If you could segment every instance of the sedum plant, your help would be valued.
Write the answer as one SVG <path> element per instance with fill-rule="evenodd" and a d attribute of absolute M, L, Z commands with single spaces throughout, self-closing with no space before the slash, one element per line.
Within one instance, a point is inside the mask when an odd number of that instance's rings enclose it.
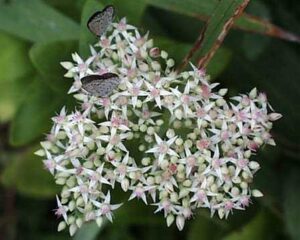
<path fill-rule="evenodd" d="M 275 145 L 270 133 L 274 121 L 281 117 L 279 113 L 274 113 L 267 100 L 265 93 L 259 93 L 255 88 L 247 94 L 243 94 L 230 98 L 226 97 L 227 89 L 219 88 L 217 83 L 211 83 L 204 70 L 191 65 L 190 70 L 178 73 L 174 68 L 174 60 L 164 51 L 156 47 L 153 40 L 148 38 L 148 34 L 143 35 L 124 18 L 118 22 L 112 23 L 106 32 L 90 50 L 90 56 L 84 60 L 76 53 L 72 54 L 73 61 L 60 63 L 68 71 L 64 76 L 75 79 L 69 91 L 77 100 L 78 104 L 75 111 L 69 111 L 64 107 L 57 116 L 53 117 L 53 126 L 45 141 L 41 142 L 42 148 L 35 153 L 42 156 L 45 167 L 62 187 L 61 195 L 57 197 L 57 207 L 55 214 L 62 217 L 58 230 L 68 227 L 71 235 L 86 221 L 96 221 L 100 227 L 104 219 L 113 220 L 113 212 L 128 201 L 136 198 L 153 208 L 155 212 L 161 212 L 169 226 L 175 223 L 179 230 L 183 229 L 186 220 L 191 219 L 197 208 L 208 208 L 213 215 L 225 218 L 235 209 L 244 210 L 251 202 L 251 197 L 259 197 L 263 195 L 259 190 L 251 188 L 254 176 L 260 166 L 258 162 L 251 160 L 251 156 L 256 153 L 258 149 L 266 144 Z M 97 97 L 90 94 L 82 88 L 81 78 L 93 74 L 103 74 L 108 72 L 117 74 L 121 80 L 118 86 L 108 97 Z M 120 188 L 127 193 L 127 198 L 122 203 L 114 201 L 114 189 Z"/>

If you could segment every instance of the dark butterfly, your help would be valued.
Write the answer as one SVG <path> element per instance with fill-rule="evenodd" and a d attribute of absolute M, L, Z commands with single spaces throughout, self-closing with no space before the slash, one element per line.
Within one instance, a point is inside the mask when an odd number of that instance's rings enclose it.
<path fill-rule="evenodd" d="M 90 31 L 94 34 L 99 37 L 103 35 L 106 31 L 109 26 L 112 22 L 114 17 L 115 11 L 113 6 L 111 5 L 110 5 L 106 7 L 101 11 L 99 11 L 93 14 L 89 19 L 87 25 Z"/>
<path fill-rule="evenodd" d="M 100 97 L 106 97 L 111 94 L 114 89 L 119 85 L 120 81 L 120 79 L 117 74 L 111 73 L 104 73 L 106 74 L 98 75 L 90 75 L 82 78 L 81 80 L 82 84 L 82 88 L 88 92 L 92 95 Z"/>

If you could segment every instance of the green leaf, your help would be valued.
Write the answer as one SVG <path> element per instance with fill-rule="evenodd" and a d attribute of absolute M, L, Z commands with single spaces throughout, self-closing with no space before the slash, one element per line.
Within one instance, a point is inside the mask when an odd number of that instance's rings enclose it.
<path fill-rule="evenodd" d="M 74 240 L 94 240 L 96 239 L 98 234 L 100 233 L 104 226 L 105 224 L 106 226 L 106 220 L 100 228 L 95 222 L 86 223 L 79 229 L 74 238 Z"/>
<path fill-rule="evenodd" d="M 215 53 L 216 49 L 220 43 L 223 39 L 222 38 L 228 33 L 229 29 L 228 25 L 226 25 L 229 21 L 233 19 L 233 17 L 236 13 L 237 9 L 243 4 L 244 4 L 245 0 L 223 0 L 218 3 L 209 20 L 205 30 L 203 33 L 203 40 L 201 41 L 201 45 L 199 53 L 199 57 L 203 62 L 202 67 L 206 67 L 206 65 L 210 59 L 210 56 Z"/>
<path fill-rule="evenodd" d="M 1 177 L 1 182 L 7 187 L 14 187 L 19 193 L 30 197 L 41 198 L 49 198 L 54 196 L 59 192 L 59 187 L 55 183 L 53 178 L 50 173 L 45 170 L 41 158 L 33 155 L 33 149 L 29 149 L 31 150 L 25 153 L 21 153 L 10 160 L 9 164 L 4 170 Z"/>
<path fill-rule="evenodd" d="M 0 32 L 1 57 L 0 58 L 0 70 L 1 74 L 0 83 L 0 122 L 8 121 L 11 120 L 15 113 L 17 106 L 20 101 L 23 94 L 24 86 L 25 88 L 29 81 L 24 77 L 29 75 L 33 70 L 33 69 L 29 61 L 27 52 L 28 50 L 28 44 L 7 34 Z"/>
<path fill-rule="evenodd" d="M 86 0 L 75 0 L 77 1 L 71 0 L 62 0 L 64 1 L 58 0 L 42 0 L 45 2 L 49 5 L 73 19 L 77 22 L 79 22 L 80 21 L 82 9 L 84 4 Z"/>
<path fill-rule="evenodd" d="M 284 217 L 286 224 L 287 229 L 292 239 L 296 240 L 300 239 L 300 223 L 299 219 L 300 213 L 300 207 L 299 203 L 300 199 L 300 191 L 299 189 L 300 177 L 299 173 L 300 169 L 296 167 L 297 168 L 293 167 L 295 168 L 285 175 L 287 179 L 285 183 L 284 190 L 285 197 L 284 204 Z"/>
<path fill-rule="evenodd" d="M 147 5 L 147 0 L 126 0 L 126 2 L 123 1 L 125 0 L 103 0 L 100 2 L 104 4 L 104 5 L 108 5 L 111 4 L 115 6 L 116 10 L 116 14 L 118 18 L 121 18 L 126 17 L 129 23 L 130 24 L 139 25 Z"/>
<path fill-rule="evenodd" d="M 196 240 L 200 239 L 203 240 L 207 240 L 220 239 L 221 236 L 224 235 L 225 227 L 213 221 L 213 219 L 208 216 L 209 217 L 201 216 L 200 215 L 196 217 L 191 224 L 188 234 L 187 240 Z"/>
<path fill-rule="evenodd" d="M 10 143 L 15 146 L 21 146 L 26 144 L 30 142 L 43 135 L 50 127 L 51 119 L 50 119 L 59 109 L 65 103 L 65 99 L 59 96 L 48 87 L 37 77 L 34 80 L 34 81 L 26 93 L 27 97 L 22 103 L 19 107 L 15 116 L 12 123 L 10 131 Z"/>
<path fill-rule="evenodd" d="M 220 75 L 226 68 L 230 63 L 232 56 L 232 52 L 229 48 L 221 47 L 216 53 L 209 63 L 207 67 L 207 72 L 211 77 L 211 79 L 214 79 Z"/>
<path fill-rule="evenodd" d="M 95 12 L 103 9 L 104 7 L 105 6 L 95 0 L 87 0 L 84 6 L 82 11 L 81 22 L 80 39 L 79 44 L 79 48 L 80 54 L 84 57 L 86 57 L 90 55 L 90 50 L 89 48 L 90 44 L 94 44 L 96 41 L 97 37 L 94 36 L 89 30 L 87 26 L 87 23 L 89 19 Z"/>
<path fill-rule="evenodd" d="M 116 210 L 114 222 L 119 225 L 135 225 L 133 224 L 142 225 L 155 225 L 159 226 L 165 223 L 165 221 L 160 214 L 153 214 L 153 213 L 155 209 L 153 206 L 148 206 L 144 205 L 141 201 L 136 200 L 132 200 L 134 201 L 127 202 L 121 207 L 117 210 Z M 134 218 L 132 217 L 130 216 L 134 216 Z"/>
<path fill-rule="evenodd" d="M 156 7 L 171 11 L 177 12 L 181 14 L 184 14 L 189 16 L 201 18 L 201 16 L 206 16 L 206 17 L 210 16 L 216 5 L 219 1 L 217 0 L 204 1 L 194 0 L 184 0 L 186 1 L 178 0 L 163 0 L 165 1 L 157 0 L 147 0 L 148 4 L 152 5 Z"/>
<path fill-rule="evenodd" d="M 216 6 L 221 1 L 219 0 L 202 1 L 196 0 L 184 0 L 186 1 L 178 0 L 147 0 L 148 4 L 152 5 L 156 7 L 186 15 L 200 20 L 205 21 L 210 17 Z M 293 41 L 300 42 L 299 36 L 290 33 L 283 30 L 267 21 L 248 14 L 244 14 L 235 21 L 234 27 L 245 31 L 257 33 L 270 36 L 284 39 L 289 41 Z"/>
<path fill-rule="evenodd" d="M 77 23 L 58 12 L 46 4 L 39 0 L 15 0 L 0 4 L 0 29 L 25 39 L 33 42 L 65 40 L 70 40 L 78 39 L 80 29 Z"/>
<path fill-rule="evenodd" d="M 262 54 L 268 44 L 270 43 L 271 39 L 265 36 L 261 35 L 256 35 L 252 34 L 248 33 L 250 34 L 245 34 L 243 38 L 241 43 L 246 57 L 251 60 L 253 60 L 257 58 L 261 54 Z M 265 5 L 262 1 L 251 1 L 248 7 L 247 8 L 247 12 L 257 16 L 261 16 L 265 18 L 266 19 L 270 19 L 270 11 Z"/>
<path fill-rule="evenodd" d="M 60 62 L 65 61 L 71 58 L 71 53 L 75 52 L 77 47 L 77 41 L 61 41 L 57 42 L 43 43 L 38 43 L 34 45 L 31 49 L 29 53 L 31 61 L 42 77 L 41 79 L 53 89 L 63 93 L 66 93 L 72 82 L 68 79 L 64 79 L 63 76 L 66 71 L 60 64 Z"/>
<path fill-rule="evenodd" d="M 222 239 L 227 240 L 253 240 L 253 239 L 257 240 L 274 239 L 274 235 L 276 235 L 278 231 L 278 224 L 277 219 L 273 218 L 275 217 L 263 211 L 260 212 L 260 213 L 256 215 L 254 219 L 241 229 L 230 234 L 224 238 Z"/>

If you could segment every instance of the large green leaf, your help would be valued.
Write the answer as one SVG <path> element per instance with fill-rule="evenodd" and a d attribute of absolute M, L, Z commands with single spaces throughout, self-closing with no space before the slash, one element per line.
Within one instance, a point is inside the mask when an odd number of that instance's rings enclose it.
<path fill-rule="evenodd" d="M 191 224 L 190 230 L 189 230 L 187 239 L 190 240 L 199 240 L 197 239 L 205 240 L 209 240 L 220 239 L 221 236 L 224 235 L 226 228 L 224 225 L 218 224 L 211 218 L 199 215 L 196 218 Z"/>
<path fill-rule="evenodd" d="M 77 23 L 58 12 L 46 4 L 39 0 L 14 0 L 7 3 L 0 3 L 0 29 L 25 39 L 33 42 L 44 41 L 68 40 L 73 39 L 78 39 L 80 29 Z"/>
<path fill-rule="evenodd" d="M 16 110 L 18 104 L 23 94 L 24 87 L 29 83 L 29 79 L 24 77 L 31 73 L 33 69 L 29 61 L 27 52 L 28 50 L 28 44 L 22 41 L 11 36 L 1 32 L 0 36 L 1 53 L 0 62 L 0 122 L 10 120 L 13 116 Z"/>
<path fill-rule="evenodd" d="M 73 19 L 78 22 L 80 22 L 82 9 L 84 4 L 86 0 L 75 0 L 77 1 L 71 0 L 42 0 L 45 2 L 49 5 Z"/>
<path fill-rule="evenodd" d="M 42 137 L 45 132 L 49 129 L 51 121 L 51 116 L 53 116 L 59 109 L 65 103 L 63 98 L 59 96 L 40 80 L 37 76 L 34 81 L 26 93 L 27 97 L 22 103 L 19 107 L 15 116 L 12 123 L 10 131 L 10 143 L 15 146 L 21 146 L 27 144 L 32 141 L 39 137 Z"/>
<path fill-rule="evenodd" d="M 53 178 L 50 173 L 43 168 L 43 164 L 41 158 L 34 155 L 33 153 L 33 149 L 30 149 L 30 151 L 23 153 L 19 153 L 17 156 L 13 157 L 9 163 L 4 170 L 1 177 L 1 182 L 6 186 L 15 188 L 20 193 L 30 197 L 42 198 L 46 198 L 53 197 L 58 193 L 59 187 L 55 183 Z"/>
<path fill-rule="evenodd" d="M 96 239 L 98 234 L 99 234 L 103 227 L 99 227 L 96 223 L 96 222 L 92 221 L 94 222 L 85 223 L 78 231 L 74 237 L 74 240 L 94 240 Z"/>
<path fill-rule="evenodd" d="M 241 8 L 242 5 L 245 4 L 245 0 L 223 0 L 218 3 L 209 20 L 204 32 L 202 34 L 201 39 L 199 56 L 202 62 L 201 66 L 206 67 L 208 62 L 210 61 L 211 57 L 222 42 L 224 38 L 224 36 L 228 33 L 230 25 L 228 25 L 229 21 L 233 21 L 233 18 L 238 8 Z"/>
<path fill-rule="evenodd" d="M 68 79 L 64 79 L 63 76 L 66 70 L 59 64 L 63 61 L 68 61 L 71 57 L 71 53 L 75 52 L 77 48 L 77 41 L 60 41 L 58 42 L 42 43 L 38 43 L 34 45 L 31 49 L 29 53 L 31 61 L 42 77 L 41 80 L 45 81 L 46 84 L 52 87 L 52 89 L 58 90 L 60 92 L 66 94 L 67 90 L 71 86 L 71 81 Z"/>
<path fill-rule="evenodd" d="M 284 186 L 285 201 L 284 202 L 284 217 L 286 224 L 287 229 L 292 238 L 292 239 L 296 240 L 300 239 L 300 223 L 299 219 L 300 213 L 300 207 L 299 203 L 300 199 L 300 191 L 299 189 L 300 177 L 299 173 L 300 169 L 296 167 L 293 167 L 295 168 L 285 175 L 287 179 Z"/>
<path fill-rule="evenodd" d="M 90 50 L 89 46 L 95 43 L 97 38 L 90 32 L 87 26 L 87 23 L 90 17 L 97 11 L 101 10 L 105 6 L 95 0 L 87 0 L 84 6 L 82 11 L 81 22 L 80 39 L 79 44 L 79 48 L 80 54 L 84 57 L 86 57 L 90 55 Z"/>
<path fill-rule="evenodd" d="M 243 227 L 238 231 L 231 233 L 223 239 L 226 240 L 253 240 L 253 239 L 257 240 L 274 239 L 274 236 L 278 233 L 279 229 L 279 224 L 276 218 L 268 213 L 264 211 L 261 211 L 260 213 L 256 215 L 254 219 L 247 224 L 247 225 Z"/>
<path fill-rule="evenodd" d="M 232 56 L 232 52 L 229 48 L 223 47 L 221 47 L 216 53 L 209 63 L 207 67 L 207 73 L 212 77 L 210 78 L 214 79 L 220 75 L 226 68 L 230 63 L 231 61 Z"/>
<path fill-rule="evenodd" d="M 174 58 L 177 64 L 177 65 L 181 63 L 182 60 L 192 47 L 192 45 L 187 43 L 179 42 L 176 41 L 169 38 L 161 37 L 154 37 L 154 41 L 155 45 L 159 47 L 161 50 L 165 50 L 169 53 L 169 57 Z M 229 64 L 232 55 L 230 50 L 226 48 L 221 48 L 216 54 L 211 61 L 208 66 L 207 69 L 208 74 L 211 75 L 211 78 L 216 78 L 221 72 L 225 70 L 226 66 Z"/>
<path fill-rule="evenodd" d="M 206 20 L 210 17 L 216 6 L 221 1 L 217 0 L 204 1 L 194 0 L 184 0 L 186 1 L 178 0 L 146 0 L 150 5 L 170 11 L 170 10 L 178 13 L 193 17 L 200 20 Z M 248 14 L 244 14 L 235 22 L 234 27 L 245 31 L 258 33 L 271 36 L 285 39 L 291 41 L 300 41 L 299 37 L 289 33 L 273 25 L 266 20 L 255 17 Z"/>
<path fill-rule="evenodd" d="M 139 25 L 144 12 L 147 5 L 147 0 L 126 0 L 126 2 L 123 1 L 125 0 L 101 0 L 101 2 L 105 5 L 111 4 L 115 6 L 116 10 L 117 18 L 121 18 L 126 17 L 128 20 L 129 24 Z"/>

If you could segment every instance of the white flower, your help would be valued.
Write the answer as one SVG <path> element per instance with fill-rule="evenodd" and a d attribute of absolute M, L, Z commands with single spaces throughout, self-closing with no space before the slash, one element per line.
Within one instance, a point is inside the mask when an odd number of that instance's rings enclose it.
<path fill-rule="evenodd" d="M 107 194 L 105 197 L 103 202 L 95 201 L 97 200 L 92 200 L 92 203 L 100 210 L 97 210 L 97 214 L 95 215 L 99 216 L 97 217 L 105 215 L 107 219 L 112 222 L 113 221 L 112 217 L 113 217 L 112 211 L 116 210 L 117 209 L 123 205 L 121 204 L 111 204 L 111 197 L 110 192 L 109 190 Z"/>
<path fill-rule="evenodd" d="M 68 209 L 68 207 L 62 205 L 61 201 L 59 200 L 58 196 L 56 196 L 57 204 L 58 208 L 55 210 L 55 214 L 59 217 L 61 216 L 63 217 L 65 222 L 67 223 L 68 221 L 67 213 Z"/>
<path fill-rule="evenodd" d="M 162 107 L 161 104 L 162 106 L 161 100 L 161 96 L 173 95 L 172 94 L 172 93 L 162 88 L 160 83 L 158 83 L 154 86 L 147 82 L 145 82 L 146 85 L 149 91 L 147 98 L 143 101 L 146 102 L 148 102 L 153 100 L 155 101 L 157 106 L 160 108 Z"/>
<path fill-rule="evenodd" d="M 106 151 L 107 153 L 115 147 L 117 147 L 123 151 L 125 152 L 129 152 L 128 151 L 122 142 L 122 140 L 127 138 L 128 136 L 128 134 L 127 133 L 123 133 L 119 134 L 118 135 L 117 130 L 116 128 L 112 128 L 111 130 L 111 134 L 109 135 L 102 135 L 97 137 L 97 139 L 99 139 L 103 141 L 108 143 L 106 147 Z"/>
<path fill-rule="evenodd" d="M 177 138 L 177 136 L 176 136 L 172 138 L 167 141 L 163 141 L 156 133 L 155 135 L 155 139 L 157 144 L 152 148 L 146 151 L 146 153 L 154 153 L 158 154 L 158 165 L 160 165 L 162 161 L 165 157 L 167 155 L 174 156 L 178 156 L 178 155 L 171 147 Z"/>
<path fill-rule="evenodd" d="M 144 186 L 140 184 L 136 186 L 129 187 L 129 189 L 133 191 L 128 200 L 131 200 L 135 198 L 141 199 L 143 200 L 145 204 L 147 204 L 146 193 L 148 191 L 152 188 L 154 187 L 148 186 Z"/>

